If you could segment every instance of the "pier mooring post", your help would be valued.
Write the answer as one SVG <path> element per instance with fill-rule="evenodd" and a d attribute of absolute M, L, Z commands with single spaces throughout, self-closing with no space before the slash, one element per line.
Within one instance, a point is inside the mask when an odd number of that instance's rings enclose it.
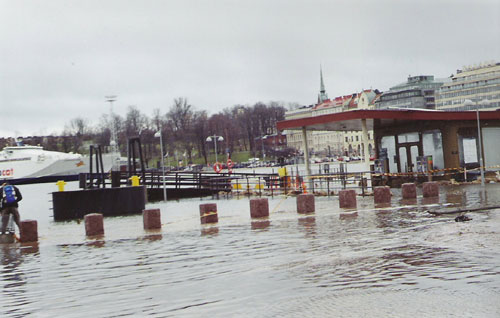
<path fill-rule="evenodd" d="M 92 213 L 94 214 L 89 214 L 85 215 L 84 220 L 85 218 L 85 225 L 86 235 L 89 236 L 104 235 L 103 216 L 104 215 L 96 213 Z"/>
<path fill-rule="evenodd" d="M 356 192 L 353 188 L 348 190 L 343 190 L 339 191 L 339 207 L 342 208 L 352 209 L 357 207 Z"/>
<path fill-rule="evenodd" d="M 391 194 L 390 187 L 388 186 L 376 186 L 378 187 L 374 187 L 374 202 L 375 204 L 386 203 L 390 203 L 391 201 Z"/>
<path fill-rule="evenodd" d="M 269 216 L 269 208 L 268 199 L 266 198 L 253 198 L 255 199 L 250 199 L 250 212 L 251 218 L 256 218 L 265 217 Z"/>
<path fill-rule="evenodd" d="M 29 242 L 38 242 L 37 221 L 35 220 L 22 220 L 20 223 L 20 242 L 24 243 Z"/>
<path fill-rule="evenodd" d="M 161 214 L 160 209 L 146 209 L 148 210 L 143 210 L 143 226 L 145 230 L 160 229 L 161 229 Z"/>
<path fill-rule="evenodd" d="M 296 199 L 297 211 L 299 213 L 310 213 L 315 212 L 315 198 L 313 194 L 299 194 Z"/>
<path fill-rule="evenodd" d="M 402 199 L 416 199 L 417 195 L 416 187 L 415 183 L 403 183 L 401 187 Z"/>
<path fill-rule="evenodd" d="M 200 214 L 200 218 L 201 224 L 216 223 L 218 222 L 217 206 L 216 203 L 208 203 L 204 204 L 200 204 L 199 206 Z"/>
<path fill-rule="evenodd" d="M 424 182 L 423 184 L 422 191 L 423 197 L 438 197 L 439 195 L 439 187 L 438 183 L 434 181 L 435 182 Z"/>

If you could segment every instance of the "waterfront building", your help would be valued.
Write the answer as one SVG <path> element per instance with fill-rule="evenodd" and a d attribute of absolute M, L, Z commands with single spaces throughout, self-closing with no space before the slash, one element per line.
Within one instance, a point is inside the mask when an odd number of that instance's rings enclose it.
<path fill-rule="evenodd" d="M 312 143 L 310 143 L 310 150 L 313 154 L 321 156 L 329 156 L 339 155 L 342 153 L 343 143 L 343 135 L 341 132 L 333 131 L 317 131 L 312 133 Z M 320 96 L 324 93 L 323 98 L 319 99 L 321 102 L 314 106 L 311 113 L 312 117 L 341 112 L 342 110 L 342 102 L 338 98 L 331 100 L 327 97 L 326 92 L 321 92 Z M 322 87 L 324 91 L 323 82 Z M 321 77 L 321 83 L 322 81 L 322 75 Z"/>
<path fill-rule="evenodd" d="M 286 112 L 285 116 L 285 120 L 301 118 L 313 117 L 337 113 L 359 109 L 373 109 L 376 101 L 380 95 L 380 91 L 371 89 L 349 95 L 339 96 L 331 100 L 326 92 L 321 68 L 320 70 L 320 91 L 318 95 L 318 103 L 315 105 L 304 106 L 298 109 Z M 364 154 L 361 132 L 357 131 L 310 131 L 306 132 L 310 154 L 323 157 L 326 156 L 360 156 Z M 302 132 L 295 130 L 285 131 L 288 146 L 296 149 L 303 154 L 303 138 Z M 373 136 L 373 132 L 369 131 L 370 140 L 369 147 L 371 155 L 374 149 Z"/>
<path fill-rule="evenodd" d="M 377 102 L 376 109 L 435 109 L 435 93 L 444 83 L 450 79 L 445 79 L 435 80 L 433 75 L 420 75 L 418 76 L 409 76 L 406 82 L 397 85 L 382 94 Z"/>
<path fill-rule="evenodd" d="M 456 75 L 451 75 L 451 81 L 442 85 L 437 93 L 436 106 L 437 109 L 447 111 L 463 111 L 480 109 L 483 110 L 492 110 L 500 108 L 500 63 L 491 62 L 478 65 L 464 67 L 460 70 L 457 70 Z"/>
<path fill-rule="evenodd" d="M 299 131 L 289 130 L 285 130 L 284 133 L 286 137 L 287 146 L 295 149 L 299 151 L 299 152 L 303 152 L 303 144 L 302 133 Z M 313 105 L 303 106 L 297 109 L 285 112 L 285 120 L 311 117 Z M 312 144 L 313 135 L 311 134 L 314 132 L 308 132 L 307 136 L 309 144 Z"/>
<path fill-rule="evenodd" d="M 370 90 L 364 90 L 360 93 L 349 95 L 350 97 L 344 106 L 344 111 L 363 109 L 374 109 L 376 101 L 377 101 L 381 94 L 378 90 L 368 89 Z M 362 140 L 362 131 L 346 131 L 337 133 L 343 133 L 343 154 L 347 156 L 364 156 L 364 143 Z M 369 130 L 368 133 L 369 139 L 369 143 L 368 147 L 370 156 L 374 154 L 374 147 L 373 130 Z"/>

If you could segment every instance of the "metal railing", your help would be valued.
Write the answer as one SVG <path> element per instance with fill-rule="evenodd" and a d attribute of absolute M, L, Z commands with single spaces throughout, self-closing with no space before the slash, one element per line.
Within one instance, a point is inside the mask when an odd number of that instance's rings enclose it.
<path fill-rule="evenodd" d="M 311 193 L 329 196 L 337 193 L 343 189 L 356 189 L 363 196 L 371 186 L 369 181 L 371 172 L 345 172 L 340 169 L 333 169 L 329 171 L 321 171 L 308 177 L 299 171 L 291 169 L 287 174 L 281 176 L 277 173 L 227 173 L 203 172 L 169 172 L 164 174 L 158 171 L 141 173 L 140 184 L 149 189 L 161 189 L 164 183 L 167 189 L 192 189 L 209 190 L 214 194 L 224 193 L 232 196 L 249 195 L 270 196 L 287 194 Z M 99 188 L 109 184 L 113 187 L 132 184 L 127 170 L 111 174 L 104 178 L 99 175 L 93 175 L 85 174 L 80 177 L 80 188 Z"/>

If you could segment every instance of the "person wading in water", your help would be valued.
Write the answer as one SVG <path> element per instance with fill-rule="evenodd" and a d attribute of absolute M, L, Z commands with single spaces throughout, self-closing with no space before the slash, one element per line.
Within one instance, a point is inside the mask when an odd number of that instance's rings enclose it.
<path fill-rule="evenodd" d="M 4 183 L 0 189 L 0 208 L 2 220 L 2 228 L 0 229 L 0 233 L 6 233 L 7 226 L 9 219 L 11 213 L 20 232 L 20 216 L 18 210 L 18 202 L 22 200 L 22 196 L 18 188 L 14 186 L 7 183 Z"/>

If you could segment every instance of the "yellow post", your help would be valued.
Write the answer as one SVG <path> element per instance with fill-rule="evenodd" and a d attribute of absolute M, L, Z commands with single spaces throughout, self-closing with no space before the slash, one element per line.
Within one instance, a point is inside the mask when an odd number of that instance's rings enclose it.
<path fill-rule="evenodd" d="M 66 182 L 62 180 L 60 180 L 56 182 L 56 184 L 58 187 L 58 191 L 60 192 L 64 192 L 64 188 L 66 184 Z"/>
<path fill-rule="evenodd" d="M 131 181 L 132 186 L 139 186 L 140 184 L 140 177 L 137 176 L 133 176 L 129 178 Z"/>
<path fill-rule="evenodd" d="M 283 168 L 278 168 L 278 171 L 279 177 L 284 177 L 288 176 L 288 173 L 286 167 L 281 167 Z"/>

